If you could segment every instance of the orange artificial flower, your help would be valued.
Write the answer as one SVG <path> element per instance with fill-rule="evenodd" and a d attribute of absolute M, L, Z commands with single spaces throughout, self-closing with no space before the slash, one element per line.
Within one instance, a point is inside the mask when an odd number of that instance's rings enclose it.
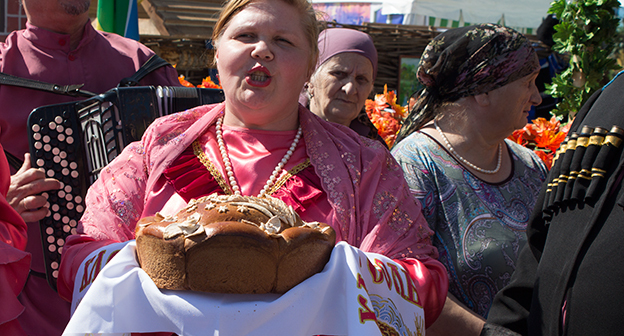
<path fill-rule="evenodd" d="M 529 142 L 524 138 L 525 134 L 525 130 L 523 129 L 518 129 L 520 130 L 515 130 L 509 138 L 511 140 L 518 144 L 523 146 Z"/>
<path fill-rule="evenodd" d="M 567 134 L 561 131 L 555 133 L 551 130 L 547 130 L 535 137 L 535 143 L 538 148 L 544 148 L 548 149 L 552 152 L 555 152 L 559 147 L 561 143 L 565 138 Z"/>
<path fill-rule="evenodd" d="M 402 120 L 407 116 L 407 108 L 396 104 L 397 98 L 394 91 L 388 92 L 387 85 L 384 85 L 384 93 L 375 95 L 374 100 L 366 99 L 365 106 L 368 117 L 377 129 L 379 134 L 384 140 L 389 147 L 392 147 L 396 138 L 396 135 L 400 128 Z"/>
<path fill-rule="evenodd" d="M 546 152 L 539 150 L 534 150 L 538 157 L 540 157 L 546 166 L 550 169 L 551 165 L 552 167 L 552 162 L 554 155 L 553 151 L 547 154 Z"/>
<path fill-rule="evenodd" d="M 539 118 L 534 119 L 531 125 L 536 132 L 540 133 L 546 131 L 550 131 L 556 133 L 560 131 L 560 122 L 554 115 L 550 120 L 546 120 L 546 119 L 541 117 Z"/>
<path fill-rule="evenodd" d="M 208 76 L 203 79 L 201 84 L 196 87 L 203 88 L 210 88 L 221 89 L 223 88 L 219 85 L 214 83 L 210 77 Z"/>
<path fill-rule="evenodd" d="M 394 91 L 387 92 L 387 85 L 384 85 L 384 96 L 386 97 L 386 101 L 394 112 L 398 114 L 394 119 L 399 120 L 401 120 L 405 118 L 407 113 L 407 108 L 396 104 L 397 97 Z"/>
<path fill-rule="evenodd" d="M 214 83 L 210 77 L 209 76 L 203 79 L 201 84 L 196 86 L 193 85 L 193 84 L 186 80 L 184 75 L 179 75 L 179 81 L 183 86 L 188 87 L 209 88 L 214 88 L 219 89 L 223 88 L 219 85 Z"/>
<path fill-rule="evenodd" d="M 561 127 L 561 131 L 567 134 L 567 132 L 568 134 L 574 120 L 573 118 L 572 120 L 567 123 L 566 124 L 562 129 Z"/>
<path fill-rule="evenodd" d="M 549 120 L 542 118 L 537 118 L 527 125 L 522 129 L 515 131 L 507 138 L 521 145 L 534 151 L 544 162 L 548 169 L 552 166 L 554 154 L 566 137 L 572 123 L 571 121 L 562 127 L 560 121 L 554 116 Z"/>
<path fill-rule="evenodd" d="M 194 85 L 186 80 L 184 75 L 179 75 L 178 79 L 179 79 L 180 84 L 186 87 L 194 87 Z"/>

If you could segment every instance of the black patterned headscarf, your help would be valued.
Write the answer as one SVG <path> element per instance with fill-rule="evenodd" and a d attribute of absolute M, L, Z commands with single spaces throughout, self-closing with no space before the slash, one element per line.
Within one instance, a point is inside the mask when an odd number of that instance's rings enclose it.
<path fill-rule="evenodd" d="M 456 101 L 461 98 L 486 93 L 526 76 L 539 70 L 538 56 L 526 37 L 513 29 L 494 24 L 483 24 L 447 30 L 429 43 L 422 55 L 417 73 L 417 77 L 424 87 L 419 99 L 410 112 L 397 137 L 397 142 L 421 127 L 435 117 L 435 109 L 444 103 Z"/>

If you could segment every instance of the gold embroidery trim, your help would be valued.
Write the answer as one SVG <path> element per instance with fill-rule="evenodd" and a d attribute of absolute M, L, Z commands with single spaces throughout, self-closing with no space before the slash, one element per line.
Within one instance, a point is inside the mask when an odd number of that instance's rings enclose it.
<path fill-rule="evenodd" d="M 197 141 L 193 141 L 193 149 L 194 153 L 223 190 L 228 195 L 232 195 L 233 193 L 229 185 L 225 179 L 204 153 L 200 145 Z M 310 160 L 308 157 L 306 160 L 291 169 L 279 179 L 275 183 L 272 188 L 268 191 L 266 195 L 271 195 L 284 185 L 288 179 L 310 166 Z"/>
<path fill-rule="evenodd" d="M 272 194 L 281 188 L 286 182 L 288 180 L 293 176 L 300 172 L 306 168 L 310 165 L 310 160 L 308 157 L 305 161 L 299 164 L 291 169 L 278 180 L 268 192 L 267 194 L 270 195 Z"/>
<path fill-rule="evenodd" d="M 229 185 L 217 169 L 212 163 L 205 155 L 201 146 L 197 141 L 193 141 L 193 149 L 194 153 L 200 161 L 206 168 L 216 181 L 222 189 L 227 195 L 232 195 L 233 193 Z"/>

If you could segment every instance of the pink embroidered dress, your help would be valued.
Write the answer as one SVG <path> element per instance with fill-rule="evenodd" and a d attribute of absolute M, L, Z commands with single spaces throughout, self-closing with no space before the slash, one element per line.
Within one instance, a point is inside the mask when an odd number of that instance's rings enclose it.
<path fill-rule="evenodd" d="M 4 153 L 2 145 L 0 145 L 0 303 L 2 307 L 0 311 L 0 335 L 26 335 L 17 319 L 24 312 L 24 307 L 17 298 L 26 282 L 28 276 L 31 258 L 30 254 L 24 251 L 26 246 L 27 239 L 26 235 L 27 229 L 26 224 L 17 212 L 7 203 L 6 196 L 10 181 L 9 166 Z"/>
<path fill-rule="evenodd" d="M 288 173 L 284 173 L 269 193 L 291 205 L 304 220 L 314 220 L 327 223 L 335 229 L 338 241 L 344 241 L 366 252 L 380 253 L 401 262 L 409 272 L 418 288 L 425 312 L 426 326 L 434 322 L 443 307 L 448 286 L 445 268 L 437 261 L 437 251 L 431 244 L 432 233 L 422 215 L 420 206 L 410 195 L 401 170 L 386 148 L 376 141 L 364 138 L 337 125 L 323 121 L 300 105 L 299 119 L 303 132 L 302 139 L 285 167 Z M 91 252 L 107 244 L 134 239 L 134 229 L 138 219 L 158 213 L 174 214 L 191 199 L 216 192 L 222 194 L 231 193 L 225 174 L 215 135 L 215 121 L 224 109 L 224 104 L 202 106 L 156 120 L 149 128 L 141 141 L 128 146 L 121 155 L 103 170 L 99 179 L 90 189 L 86 198 L 87 208 L 79 226 L 79 235 L 69 237 L 64 250 L 59 279 L 59 295 L 71 300 L 76 273 L 83 259 Z M 223 136 L 242 195 L 257 195 L 292 142 L 296 131 L 266 131 L 245 129 L 223 126 Z"/>

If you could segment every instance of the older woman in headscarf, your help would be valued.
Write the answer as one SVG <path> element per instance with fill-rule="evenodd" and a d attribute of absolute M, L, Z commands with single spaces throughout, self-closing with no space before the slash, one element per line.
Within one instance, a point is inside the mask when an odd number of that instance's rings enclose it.
<path fill-rule="evenodd" d="M 526 242 L 526 225 L 547 171 L 541 160 L 531 151 L 506 139 L 514 130 L 524 128 L 530 108 L 541 103 L 540 95 L 535 83 L 540 67 L 536 53 L 525 36 L 511 29 L 493 24 L 483 24 L 450 30 L 436 37 L 424 51 L 417 74 L 425 88 L 399 135 L 399 139 L 392 152 L 402 167 L 413 195 L 421 202 L 424 214 L 431 228 L 435 231 L 434 242 L 440 253 L 440 261 L 446 266 L 449 276 L 449 298 L 460 303 L 479 316 L 486 317 L 494 296 L 510 280 L 519 251 Z"/>
<path fill-rule="evenodd" d="M 363 136 L 381 141 L 385 146 L 385 143 L 363 109 L 366 100 L 372 91 L 377 71 L 378 54 L 371 37 L 367 34 L 357 30 L 345 28 L 328 28 L 321 32 L 318 39 L 319 59 L 313 74 L 304 89 L 304 94 L 299 101 L 304 105 L 309 104 L 310 111 L 325 120 L 346 126 Z"/>

